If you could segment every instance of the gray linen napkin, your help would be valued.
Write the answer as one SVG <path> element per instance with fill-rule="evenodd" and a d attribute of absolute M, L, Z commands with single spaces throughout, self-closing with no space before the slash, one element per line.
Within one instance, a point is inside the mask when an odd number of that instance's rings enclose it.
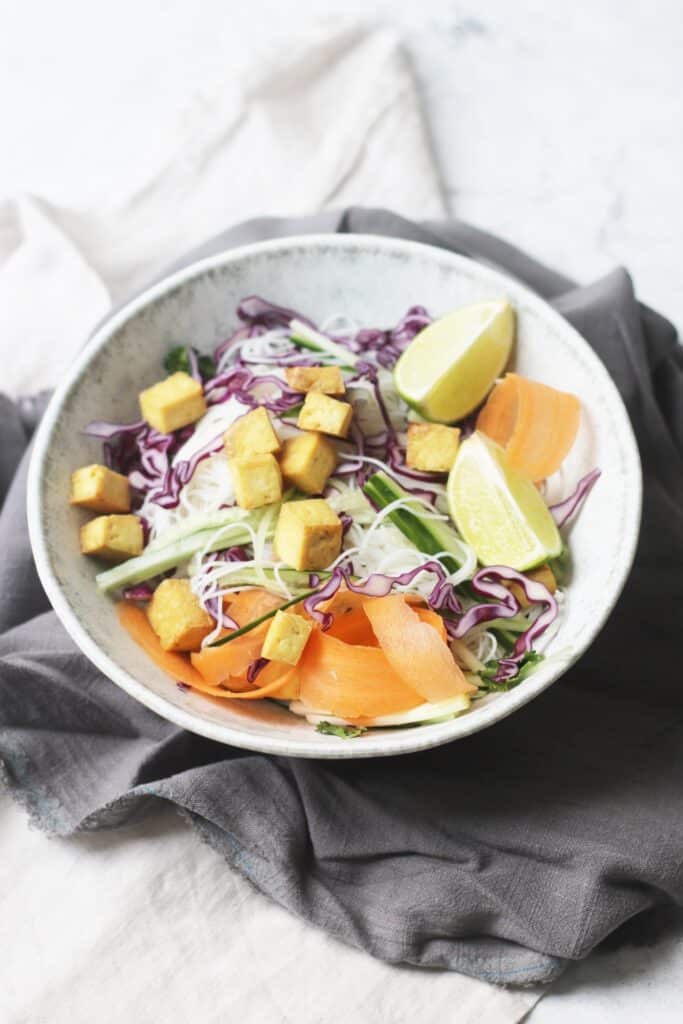
<path fill-rule="evenodd" d="M 623 922 L 650 907 L 683 900 L 683 715 L 678 640 L 683 621 L 683 354 L 670 323 L 637 303 L 628 274 L 621 269 L 589 287 L 579 287 L 503 242 L 460 222 L 413 224 L 385 211 L 353 209 L 296 220 L 257 220 L 233 228 L 182 261 L 262 238 L 317 231 L 370 232 L 417 239 L 474 256 L 509 271 L 547 298 L 581 331 L 605 363 L 622 393 L 638 436 L 645 472 L 644 522 L 637 561 L 621 601 L 596 643 L 564 679 L 531 704 L 487 731 L 434 751 L 392 759 L 336 763 L 268 757 L 224 747 L 182 731 L 136 703 L 106 679 L 76 650 L 47 604 L 32 565 L 24 514 L 25 461 L 19 462 L 39 408 L 0 403 L 0 487 L 9 486 L 0 517 L 0 751 L 6 783 L 40 828 L 56 834 L 118 826 L 159 798 L 173 802 L 207 841 L 263 892 L 284 906 L 340 938 L 386 960 L 453 969 L 496 983 L 525 984 L 554 979 L 570 959 L 581 958 Z"/>

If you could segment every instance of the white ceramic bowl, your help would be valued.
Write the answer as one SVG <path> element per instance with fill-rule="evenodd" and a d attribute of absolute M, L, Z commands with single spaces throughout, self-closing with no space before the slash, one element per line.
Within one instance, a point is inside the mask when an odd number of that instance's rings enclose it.
<path fill-rule="evenodd" d="M 205 259 L 154 284 L 100 326 L 52 398 L 36 438 L 29 476 L 28 520 L 35 559 L 43 585 L 61 621 L 81 650 L 102 672 L 134 698 L 173 723 L 223 743 L 282 755 L 329 758 L 393 755 L 438 745 L 483 729 L 516 710 L 558 679 L 593 641 L 618 597 L 633 560 L 640 519 L 641 475 L 637 450 L 625 409 L 604 367 L 577 332 L 545 303 L 520 284 L 473 261 L 426 245 L 373 236 L 322 235 L 283 239 L 247 246 Z M 583 411 L 581 432 L 556 490 L 571 490 L 580 476 L 597 465 L 604 472 L 571 532 L 574 573 L 559 631 L 546 650 L 547 658 L 533 675 L 509 693 L 488 696 L 467 714 L 448 722 L 405 729 L 372 731 L 350 742 L 316 733 L 311 725 L 272 702 L 220 702 L 182 689 L 155 667 L 118 625 L 112 601 L 97 594 L 94 581 L 97 565 L 79 554 L 78 528 L 86 515 L 68 505 L 69 476 L 74 468 L 101 459 L 100 443 L 81 432 L 93 418 L 121 422 L 138 419 L 137 393 L 159 377 L 162 357 L 171 345 L 190 342 L 208 352 L 235 327 L 235 309 L 240 299 L 253 292 L 322 320 L 333 312 L 345 312 L 367 325 L 393 325 L 411 304 L 423 304 L 436 316 L 469 302 L 508 296 L 518 313 L 518 339 L 514 361 L 519 372 L 580 395 Z"/>

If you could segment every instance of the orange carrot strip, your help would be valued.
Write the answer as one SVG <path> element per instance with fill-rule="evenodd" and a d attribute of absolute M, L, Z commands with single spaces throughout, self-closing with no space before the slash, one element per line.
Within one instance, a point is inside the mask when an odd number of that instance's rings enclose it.
<path fill-rule="evenodd" d="M 335 613 L 334 620 L 327 634 L 350 645 L 363 645 L 371 647 L 377 647 L 378 643 L 362 606 L 358 606 L 347 611 Z"/>
<path fill-rule="evenodd" d="M 206 683 L 215 686 L 231 677 L 243 676 L 251 663 L 260 657 L 264 638 L 270 623 L 266 622 L 251 631 L 220 647 L 204 647 L 198 652 L 193 652 L 190 656 L 192 664 Z"/>
<path fill-rule="evenodd" d="M 118 619 L 131 637 L 160 668 L 175 680 L 182 682 L 201 692 L 229 699 L 258 699 L 287 689 L 289 700 L 298 695 L 298 688 L 294 686 L 295 668 L 271 661 L 259 674 L 261 685 L 256 688 L 242 679 L 229 679 L 230 684 L 236 687 L 233 691 L 208 683 L 192 665 L 187 655 L 163 650 L 156 634 L 149 623 L 146 613 L 138 606 L 121 601 L 117 606 Z M 245 684 L 249 686 L 248 690 L 244 689 Z"/>
<path fill-rule="evenodd" d="M 230 677 L 244 677 L 250 664 L 260 656 L 263 640 L 270 623 L 268 621 L 221 647 L 205 647 L 191 654 L 192 665 L 200 674 L 205 683 L 215 686 L 226 681 Z M 260 588 L 245 590 L 230 596 L 227 612 L 237 623 L 239 627 L 243 626 L 283 603 L 283 599 Z M 228 630 L 222 635 L 229 635 Z"/>
<path fill-rule="evenodd" d="M 429 608 L 417 607 L 413 609 L 421 621 L 433 627 L 437 632 L 444 643 L 447 643 L 447 634 L 445 624 L 443 618 L 435 612 Z"/>
<path fill-rule="evenodd" d="M 262 588 L 254 588 L 227 595 L 224 599 L 224 604 L 230 617 L 236 621 L 239 627 L 246 625 L 283 603 L 285 599 L 269 592 Z"/>
<path fill-rule="evenodd" d="M 139 606 L 121 601 L 117 606 L 117 613 L 120 623 L 133 639 L 156 664 L 160 668 L 175 680 L 194 687 L 203 682 L 201 675 L 193 668 L 187 655 L 163 650 L 156 634 L 149 623 L 146 613 Z"/>
<path fill-rule="evenodd" d="M 548 477 L 558 469 L 574 443 L 580 422 L 580 404 L 578 399 L 573 395 L 511 373 L 495 386 L 477 419 L 477 428 L 505 449 L 510 465 L 521 474 L 536 482 Z"/>
<path fill-rule="evenodd" d="M 349 644 L 375 647 L 379 645 L 364 608 L 367 596 L 344 589 L 320 607 L 334 615 L 333 623 L 326 634 Z M 442 618 L 430 609 L 416 606 L 415 610 L 421 620 L 433 625 L 445 641 L 447 636 Z M 421 599 L 415 595 L 405 594 L 405 598 L 411 604 Z"/>
<path fill-rule="evenodd" d="M 210 695 L 228 699 L 256 700 L 273 695 L 278 695 L 287 685 L 295 674 L 297 666 L 277 666 L 286 669 L 278 677 L 253 690 L 237 692 L 207 683 L 200 677 L 200 683 L 193 684 L 193 688 Z"/>
<path fill-rule="evenodd" d="M 359 717 L 371 717 L 407 710 L 423 702 L 421 697 L 403 681 L 390 665 L 385 655 L 379 648 L 347 644 L 316 629 L 311 635 L 297 667 L 300 680 L 300 698 L 308 707 L 349 719 Z"/>
<path fill-rule="evenodd" d="M 258 674 L 255 681 L 259 687 L 264 687 L 276 679 L 281 679 L 281 688 L 276 692 L 277 699 L 289 700 L 298 699 L 299 695 L 300 685 L 298 673 L 289 671 L 292 666 L 271 660 Z M 286 679 L 280 678 L 286 675 Z M 234 688 L 231 680 L 231 688 Z"/>
<path fill-rule="evenodd" d="M 454 659 L 447 644 L 432 624 L 421 619 L 409 605 L 402 594 L 391 594 L 385 597 L 367 600 L 364 607 L 381 648 L 394 671 L 415 691 L 426 701 L 434 703 L 446 700 L 454 696 L 474 691 L 476 687 L 469 683 Z"/>

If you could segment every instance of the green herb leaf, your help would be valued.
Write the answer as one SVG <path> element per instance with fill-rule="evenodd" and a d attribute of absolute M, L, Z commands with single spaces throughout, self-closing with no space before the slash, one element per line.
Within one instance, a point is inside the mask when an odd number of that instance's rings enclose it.
<path fill-rule="evenodd" d="M 549 560 L 548 564 L 559 586 L 565 586 L 571 577 L 572 571 L 572 558 L 570 549 L 565 542 L 560 553 L 556 558 Z"/>
<path fill-rule="evenodd" d="M 520 663 L 519 671 L 516 678 L 517 682 L 520 682 L 527 678 L 544 659 L 543 655 L 533 650 L 525 654 Z"/>
<path fill-rule="evenodd" d="M 499 682 L 495 681 L 499 663 L 495 660 L 487 662 L 484 669 L 480 674 L 479 690 L 483 692 L 506 692 L 514 688 L 531 674 L 537 666 L 543 659 L 543 655 L 531 649 L 520 659 L 518 673 L 512 678 Z"/>
<path fill-rule="evenodd" d="M 316 727 L 316 732 L 326 735 L 333 735 L 345 739 L 355 738 L 367 732 L 366 728 L 347 725 L 338 725 L 325 721 L 321 721 Z"/>
<path fill-rule="evenodd" d="M 170 374 L 177 372 L 191 373 L 189 350 L 188 346 L 177 346 L 169 351 L 164 359 L 163 365 L 165 370 Z M 192 349 L 197 357 L 197 363 L 199 371 L 203 379 L 210 379 L 216 375 L 216 367 L 213 360 L 210 356 L 203 354 L 199 354 L 196 349 Z"/>

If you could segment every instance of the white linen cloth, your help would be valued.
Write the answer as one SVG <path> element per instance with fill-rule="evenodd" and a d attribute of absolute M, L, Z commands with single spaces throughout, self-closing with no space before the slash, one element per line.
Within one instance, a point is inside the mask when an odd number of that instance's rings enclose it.
<path fill-rule="evenodd" d="M 243 46 L 234 60 L 219 61 L 206 36 L 211 61 L 190 49 L 161 82 L 144 73 L 145 52 L 100 54 L 102 79 L 116 74 L 117 90 L 95 86 L 92 98 L 69 73 L 68 53 L 55 83 L 53 138 L 42 136 L 30 144 L 59 143 L 60 90 L 71 96 L 87 132 L 75 132 L 35 164 L 10 153 L 0 174 L 0 298 L 1 389 L 15 396 L 55 385 L 92 326 L 112 304 L 186 250 L 235 221 L 257 215 L 307 213 L 326 205 L 383 205 L 420 218 L 445 212 L 410 70 L 393 33 L 344 25 L 314 25 L 265 51 Z M 536 991 L 505 991 L 453 973 L 389 966 L 341 944 L 265 899 L 200 841 L 178 816 L 162 809 L 120 831 L 57 841 L 30 829 L 22 811 L 4 794 L 0 799 L 0 1020 L 5 1024 L 79 1024 L 83 1022 L 223 1022 L 235 1015 L 245 1022 L 400 1022 L 482 1024 L 519 1021 L 540 996 Z M 30 194 L 12 195 L 13 175 Z M 184 86 L 181 98 L 174 69 Z"/>

